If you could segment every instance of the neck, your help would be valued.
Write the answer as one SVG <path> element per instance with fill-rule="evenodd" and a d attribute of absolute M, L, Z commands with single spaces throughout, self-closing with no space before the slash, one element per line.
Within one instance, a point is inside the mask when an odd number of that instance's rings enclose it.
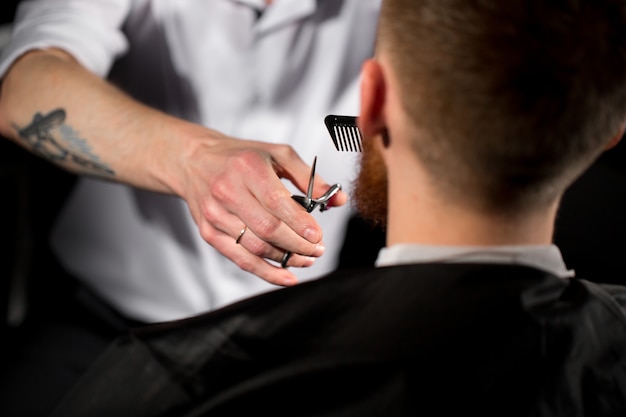
<path fill-rule="evenodd" d="M 552 240 L 554 223 L 557 207 L 557 203 L 545 209 L 511 216 L 501 216 L 485 213 L 459 202 L 452 202 L 440 196 L 432 187 L 413 162 L 411 165 L 397 165 L 388 172 L 390 182 L 387 233 L 387 246 L 402 243 L 455 246 L 485 246 L 550 244 Z"/>

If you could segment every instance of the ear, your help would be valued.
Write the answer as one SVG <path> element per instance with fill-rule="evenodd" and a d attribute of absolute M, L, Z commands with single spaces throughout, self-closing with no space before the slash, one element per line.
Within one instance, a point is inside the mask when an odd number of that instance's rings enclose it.
<path fill-rule="evenodd" d="M 624 135 L 626 128 L 626 123 L 624 124 L 623 124 L 619 132 L 609 141 L 605 147 L 605 150 L 608 150 L 612 148 L 618 144 L 621 140 Z"/>
<path fill-rule="evenodd" d="M 373 59 L 369 59 L 363 65 L 361 72 L 361 83 L 360 87 L 361 103 L 360 114 L 358 120 L 359 127 L 365 137 L 373 137 L 385 133 L 386 127 L 386 122 L 384 116 L 384 111 L 387 89 L 384 74 L 381 65 Z"/>

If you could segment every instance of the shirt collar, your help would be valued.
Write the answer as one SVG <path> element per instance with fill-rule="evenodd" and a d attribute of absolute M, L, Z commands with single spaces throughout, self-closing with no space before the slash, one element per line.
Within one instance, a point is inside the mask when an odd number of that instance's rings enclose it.
<path fill-rule="evenodd" d="M 381 250 L 376 261 L 376 267 L 415 263 L 439 262 L 448 263 L 490 263 L 507 264 L 528 266 L 543 270 L 559 277 L 566 278 L 574 276 L 574 271 L 567 268 L 560 251 L 556 245 L 530 245 L 490 247 L 468 246 L 459 247 L 404 244 L 399 244 Z"/>
<path fill-rule="evenodd" d="M 271 6 L 267 6 L 264 0 L 230 0 L 236 3 L 242 4 L 256 10 L 265 11 L 262 19 L 260 19 L 255 29 L 259 33 L 270 31 L 280 26 L 306 17 L 312 15 L 316 11 L 318 0 L 275 0 Z"/>

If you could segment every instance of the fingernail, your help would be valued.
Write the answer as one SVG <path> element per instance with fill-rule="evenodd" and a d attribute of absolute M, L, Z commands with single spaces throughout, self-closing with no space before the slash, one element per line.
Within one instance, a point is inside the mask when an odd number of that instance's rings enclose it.
<path fill-rule="evenodd" d="M 325 251 L 325 247 L 323 243 L 319 243 L 318 245 L 317 243 L 315 250 L 313 254 L 314 257 L 319 257 L 323 255 Z"/>
<path fill-rule="evenodd" d="M 282 283 L 283 286 L 292 286 L 296 284 L 297 284 L 297 280 L 295 276 L 290 276 L 292 277 L 287 277 L 283 278 Z"/>
<path fill-rule="evenodd" d="M 321 237 L 319 231 L 313 228 L 307 228 L 304 233 L 304 238 L 310 242 L 315 243 L 319 241 Z"/>

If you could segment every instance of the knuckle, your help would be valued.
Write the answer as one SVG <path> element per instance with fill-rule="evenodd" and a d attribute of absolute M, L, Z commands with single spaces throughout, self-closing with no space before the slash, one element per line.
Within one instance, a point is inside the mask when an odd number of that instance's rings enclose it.
<path fill-rule="evenodd" d="M 218 218 L 218 217 L 215 211 L 212 207 L 213 206 L 206 204 L 208 205 L 204 205 L 202 209 L 202 213 L 204 220 L 210 224 L 214 224 L 216 219 Z"/>
<path fill-rule="evenodd" d="M 251 260 L 247 258 L 241 258 L 237 260 L 236 261 L 237 266 L 238 265 L 240 269 L 245 270 L 243 271 L 254 273 L 255 267 L 255 263 Z"/>
<path fill-rule="evenodd" d="M 277 152 L 284 158 L 293 159 L 293 158 L 298 156 L 297 152 L 294 149 L 291 145 L 285 144 L 278 144 L 277 147 Z"/>
<path fill-rule="evenodd" d="M 212 197 L 218 201 L 223 202 L 230 202 L 233 198 L 234 193 L 232 191 L 232 187 L 229 181 L 224 178 L 224 176 L 221 176 L 211 183 L 210 188 L 210 193 Z"/>
<path fill-rule="evenodd" d="M 246 248 L 249 252 L 257 256 L 263 256 L 266 254 L 267 244 L 261 240 L 257 239 L 252 239 L 247 243 Z"/>
<path fill-rule="evenodd" d="M 265 201 L 264 200 L 264 204 L 270 211 L 274 212 L 278 210 L 285 205 L 286 197 L 282 189 L 272 190 L 266 193 L 264 197 Z"/>
<path fill-rule="evenodd" d="M 257 225 L 255 227 L 255 232 L 262 240 L 269 241 L 273 238 L 280 226 L 281 222 L 276 218 L 269 218 L 262 221 Z"/>
<path fill-rule="evenodd" d="M 200 235 L 204 241 L 208 243 L 212 243 L 215 239 L 216 237 L 216 233 L 215 229 L 205 222 L 199 229 Z"/>
<path fill-rule="evenodd" d="M 239 172 L 245 172 L 250 170 L 250 168 L 255 166 L 260 163 L 264 163 L 263 157 L 259 153 L 258 151 L 251 149 L 247 149 L 249 150 L 244 150 L 235 156 L 231 162 L 234 165 L 231 167 Z"/>

